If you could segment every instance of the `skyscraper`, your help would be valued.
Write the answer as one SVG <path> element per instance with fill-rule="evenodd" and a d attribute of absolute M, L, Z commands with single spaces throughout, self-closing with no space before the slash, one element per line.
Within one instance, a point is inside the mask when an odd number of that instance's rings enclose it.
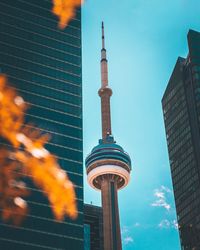
<path fill-rule="evenodd" d="M 102 212 L 102 207 L 95 206 L 90 204 L 84 204 L 84 229 L 85 233 L 84 240 L 86 244 L 84 245 L 88 246 L 83 250 L 103 250 L 103 214 L 102 216 L 103 210 Z"/>
<path fill-rule="evenodd" d="M 99 140 L 99 144 L 93 148 L 91 153 L 86 157 L 86 169 L 88 178 L 88 182 L 93 189 L 101 190 L 103 215 L 104 250 L 122 250 L 121 241 L 120 226 L 117 191 L 125 186 L 129 183 L 131 167 L 131 161 L 129 156 L 115 141 L 111 131 L 110 103 L 110 99 L 112 92 L 108 85 L 108 75 L 106 53 L 104 38 L 104 27 L 102 22 L 102 39 L 101 62 L 101 87 L 98 92 L 101 99 L 102 130 L 102 139 Z"/>
<path fill-rule="evenodd" d="M 77 220 L 73 221 L 68 218 L 62 223 L 57 222 L 53 216 L 48 201 L 34 185 L 30 183 L 31 195 L 27 199 L 30 210 L 28 215 L 21 227 L 13 226 L 0 220 L 0 248 L 3 250 L 27 250 L 52 249 L 83 250 L 83 178 L 82 155 L 82 97 L 81 54 L 81 10 L 78 10 L 76 16 L 70 23 L 66 29 L 61 31 L 57 27 L 57 18 L 51 13 L 52 1 L 48 0 L 42 0 L 38 1 L 32 0 L 0 0 L 0 72 L 7 75 L 13 86 L 30 106 L 26 115 L 26 120 L 31 126 L 40 128 L 41 132 L 50 133 L 51 139 L 46 148 L 58 157 L 59 163 L 63 169 L 67 171 L 70 179 L 75 184 L 79 215 Z"/>
<path fill-rule="evenodd" d="M 192 30 L 190 30 L 188 34 L 188 41 L 189 53 L 186 59 L 182 58 L 178 58 L 174 69 L 164 94 L 162 102 L 168 149 L 175 199 L 178 221 L 182 249 L 200 249 L 200 33 Z"/>

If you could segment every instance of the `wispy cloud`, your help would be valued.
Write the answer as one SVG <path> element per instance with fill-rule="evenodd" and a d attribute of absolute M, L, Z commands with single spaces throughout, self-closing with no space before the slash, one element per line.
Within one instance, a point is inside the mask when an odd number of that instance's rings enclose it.
<path fill-rule="evenodd" d="M 124 238 L 124 243 L 127 245 L 134 242 L 133 238 L 130 236 L 128 236 Z"/>
<path fill-rule="evenodd" d="M 173 220 L 171 221 L 167 219 L 163 219 L 158 225 L 159 228 L 164 229 L 169 229 L 173 228 L 177 230 L 178 228 L 178 224 L 176 220 Z"/>
<path fill-rule="evenodd" d="M 130 232 L 130 231 L 127 226 L 123 226 L 121 230 L 121 234 L 123 235 Z"/>
<path fill-rule="evenodd" d="M 123 226 L 121 230 L 123 243 L 126 245 L 129 245 L 134 243 L 134 240 L 131 234 L 131 233 L 130 229 L 126 226 Z"/>
<path fill-rule="evenodd" d="M 162 185 L 161 188 L 162 190 L 168 193 L 172 193 L 172 190 L 167 187 Z"/>
<path fill-rule="evenodd" d="M 176 220 L 173 220 L 172 224 L 175 229 L 178 229 L 178 224 Z"/>
<path fill-rule="evenodd" d="M 162 185 L 159 189 L 155 189 L 154 191 L 154 195 L 156 199 L 151 205 L 151 206 L 156 207 L 162 207 L 166 209 L 168 211 L 170 210 L 171 206 L 167 200 L 166 194 L 169 193 L 171 193 L 171 190 L 169 188 Z"/>
<path fill-rule="evenodd" d="M 161 221 L 158 225 L 159 228 L 170 228 L 170 221 L 166 219 L 165 219 Z"/>

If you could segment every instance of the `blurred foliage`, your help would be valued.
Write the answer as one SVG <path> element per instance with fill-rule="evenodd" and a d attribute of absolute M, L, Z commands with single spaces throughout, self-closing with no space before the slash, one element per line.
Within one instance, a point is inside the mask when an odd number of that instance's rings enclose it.
<path fill-rule="evenodd" d="M 10 146 L 3 146 L 3 142 L 0 151 L 0 208 L 2 220 L 11 221 L 15 224 L 19 225 L 27 213 L 28 211 L 28 206 L 24 198 L 29 194 L 25 182 L 22 181 L 24 177 L 31 178 L 34 184 L 43 191 L 43 194 L 48 198 L 54 215 L 57 220 L 63 220 L 66 214 L 74 220 L 77 216 L 76 199 L 73 185 L 67 176 L 66 172 L 60 168 L 54 155 L 50 154 L 45 148 L 45 144 L 49 141 L 49 136 L 45 134 L 41 134 L 41 132 L 31 126 L 26 126 L 29 124 L 24 124 L 24 117 L 27 106 L 22 97 L 18 96 L 13 88 L 9 87 L 6 76 L 0 74 L 0 136 L 2 139 L 7 141 Z"/>

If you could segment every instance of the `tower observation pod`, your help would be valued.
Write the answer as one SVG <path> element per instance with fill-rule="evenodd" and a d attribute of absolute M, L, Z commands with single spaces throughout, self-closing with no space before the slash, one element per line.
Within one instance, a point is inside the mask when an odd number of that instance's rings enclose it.
<path fill-rule="evenodd" d="M 98 92 L 101 99 L 102 132 L 102 139 L 99 140 L 99 144 L 92 149 L 91 153 L 87 156 L 85 161 L 88 184 L 95 189 L 101 191 L 102 200 L 103 216 L 104 250 L 121 250 L 122 248 L 121 240 L 120 225 L 118 203 L 118 190 L 123 188 L 130 182 L 131 160 L 129 156 L 120 145 L 116 144 L 111 129 L 110 100 L 112 92 L 108 85 L 108 74 L 106 54 L 104 35 L 104 25 L 102 22 L 102 38 L 101 61 L 101 87 Z"/>

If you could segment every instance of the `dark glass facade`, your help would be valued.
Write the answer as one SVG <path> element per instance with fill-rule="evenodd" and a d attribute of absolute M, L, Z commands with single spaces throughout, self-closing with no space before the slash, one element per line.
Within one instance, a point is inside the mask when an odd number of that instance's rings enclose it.
<path fill-rule="evenodd" d="M 103 216 L 102 207 L 94 206 L 95 205 L 84 204 L 84 220 L 85 236 L 84 241 L 85 250 L 103 250 Z"/>
<path fill-rule="evenodd" d="M 88 224 L 84 224 L 84 250 L 91 250 L 91 238 L 90 225 Z"/>
<path fill-rule="evenodd" d="M 62 168 L 67 171 L 70 179 L 75 184 L 79 214 L 78 219 L 73 221 L 68 218 L 62 223 L 58 223 L 54 218 L 48 203 L 46 199 L 38 189 L 30 182 L 31 195 L 26 199 L 30 208 L 30 212 L 21 227 L 17 227 L 0 221 L 0 249 L 5 250 L 33 250 L 48 249 L 53 250 L 57 249 L 76 250 L 83 250 L 83 174 L 82 151 L 82 92 L 81 59 L 81 10 L 78 10 L 76 16 L 65 30 L 59 30 L 57 27 L 57 19 L 51 12 L 52 4 L 52 0 L 0 0 L 0 72 L 7 75 L 13 86 L 30 106 L 27 112 L 26 121 L 40 128 L 42 132 L 50 133 L 51 139 L 46 148 L 52 153 L 56 155 Z"/>
<path fill-rule="evenodd" d="M 200 33 L 192 30 L 190 30 L 188 34 L 188 41 L 189 53 L 187 58 L 178 58 L 177 62 L 174 69 L 163 97 L 162 102 L 165 125 L 168 148 L 169 157 L 172 177 L 175 199 L 180 235 L 182 249 L 200 249 Z"/>

